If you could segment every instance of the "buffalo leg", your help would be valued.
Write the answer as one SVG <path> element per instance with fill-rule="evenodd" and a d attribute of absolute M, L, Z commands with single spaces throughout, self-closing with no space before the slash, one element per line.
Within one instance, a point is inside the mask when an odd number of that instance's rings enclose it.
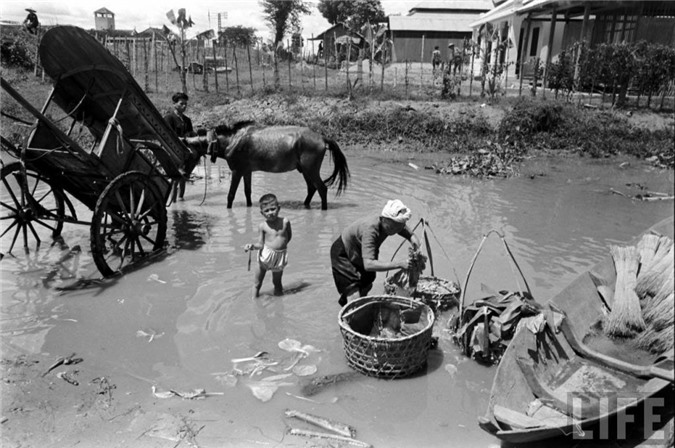
<path fill-rule="evenodd" d="M 307 187 L 307 195 L 305 200 L 304 203 L 305 208 L 310 208 L 310 204 L 313 197 L 316 191 L 316 187 L 314 185 L 312 180 L 309 176 L 304 173 L 302 173 L 306 183 Z"/>
<path fill-rule="evenodd" d="M 228 209 L 232 208 L 233 203 L 238 187 L 240 181 L 242 176 L 240 172 L 236 171 L 232 171 L 232 175 L 229 189 L 227 199 L 227 207 Z"/>
<path fill-rule="evenodd" d="M 306 199 L 304 204 L 306 208 L 309 208 L 311 200 L 317 189 L 321 199 L 321 210 L 327 210 L 327 188 L 323 182 L 318 171 L 315 173 L 303 173 L 303 175 L 307 184 L 308 195 Z"/>
<path fill-rule="evenodd" d="M 251 188 L 252 172 L 248 172 L 243 175 L 244 181 L 244 188 L 246 200 L 247 207 L 251 207 L 252 205 L 251 192 Z"/>

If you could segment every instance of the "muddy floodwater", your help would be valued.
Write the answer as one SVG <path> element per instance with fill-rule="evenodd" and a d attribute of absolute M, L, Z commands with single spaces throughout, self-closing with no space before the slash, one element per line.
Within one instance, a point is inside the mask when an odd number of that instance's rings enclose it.
<path fill-rule="evenodd" d="M 638 184 L 647 190 L 673 194 L 673 174 L 633 162 L 627 165 L 583 159 L 543 161 L 525 168 L 521 176 L 505 180 L 482 180 L 440 175 L 424 168 L 424 161 L 347 154 L 352 175 L 348 191 L 337 199 L 331 190 L 328 211 L 321 211 L 316 197 L 309 211 L 302 207 L 306 187 L 299 173 L 273 174 L 253 173 L 253 199 L 272 191 L 281 199 L 281 215 L 290 219 L 294 235 L 289 247 L 289 263 L 282 279 L 288 294 L 274 298 L 269 273 L 259 299 L 250 299 L 252 274 L 243 245 L 255 241 L 257 225 L 263 219 L 257 207 L 245 208 L 242 185 L 232 210 L 225 209 L 229 172 L 225 167 L 212 166 L 210 178 L 199 177 L 188 188 L 185 200 L 168 207 L 168 251 L 152 262 L 115 279 L 101 279 L 89 252 L 89 226 L 64 226 L 64 246 L 45 245 L 27 255 L 5 256 L 1 263 L 2 356 L 5 363 L 21 358 L 39 361 L 37 371 L 44 371 L 56 358 L 76 353 L 83 361 L 71 367 L 80 385 L 67 384 L 52 373 L 30 380 L 47 384 L 62 399 L 30 397 L 30 381 L 2 388 L 2 446 L 79 446 L 200 447 L 332 446 L 285 434 L 287 426 L 315 429 L 283 416 L 286 408 L 314 414 L 354 426 L 358 439 L 378 447 L 499 447 L 499 441 L 478 428 L 477 417 L 484 414 L 495 370 L 465 358 L 447 335 L 445 314 L 440 316 L 433 331 L 439 338 L 438 349 L 430 351 L 427 369 L 410 379 L 386 380 L 360 376 L 328 386 L 311 397 L 302 396 L 302 385 L 314 376 L 349 372 L 337 319 L 339 308 L 330 269 L 329 250 L 338 233 L 357 218 L 379 211 L 388 199 L 399 198 L 414 211 L 411 224 L 427 219 L 436 276 L 461 283 L 484 234 L 494 228 L 503 233 L 537 301 L 544 303 L 607 253 L 609 245 L 625 242 L 673 212 L 673 201 L 643 202 L 612 192 L 639 193 Z M 467 302 L 480 296 L 482 283 L 496 289 L 517 290 L 516 279 L 499 239 L 490 237 L 477 261 L 467 291 Z M 250 357 L 261 351 L 268 352 L 270 362 L 279 362 L 258 374 L 233 376 L 233 359 Z M 301 377 L 290 366 L 295 354 L 278 348 L 280 340 L 292 339 L 316 349 L 297 363 L 315 374 Z M 389 260 L 403 240 L 397 236 L 387 239 L 380 256 Z M 201 399 L 185 399 L 169 391 L 185 394 L 203 388 L 209 396 Z M 101 385 L 102 376 L 110 387 L 88 398 L 85 392 Z M 372 294 L 383 294 L 384 273 L 379 273 Z M 274 394 L 267 402 L 253 395 L 261 387 Z M 78 204 L 81 219 L 89 219 L 92 213 Z M 264 377 L 289 374 L 265 386 Z M 332 166 L 326 161 L 323 170 L 326 176 Z M 407 254 L 406 244 L 396 257 Z"/>

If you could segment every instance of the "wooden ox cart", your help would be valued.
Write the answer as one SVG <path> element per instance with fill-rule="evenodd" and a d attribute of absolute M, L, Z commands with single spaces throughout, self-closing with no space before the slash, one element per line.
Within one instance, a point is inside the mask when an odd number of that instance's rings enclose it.
<path fill-rule="evenodd" d="M 167 222 L 166 207 L 173 183 L 187 176 L 199 159 L 165 123 L 161 115 L 125 67 L 89 34 L 78 27 L 62 26 L 47 31 L 40 42 L 39 54 L 45 72 L 53 81 L 53 88 L 42 109 L 35 108 L 3 78 L 2 89 L 35 118 L 30 133 L 22 146 L 16 146 L 2 136 L 3 152 L 19 160 L 2 166 L 2 217 L 2 253 L 12 253 L 22 242 L 25 249 L 41 241 L 40 235 L 49 232 L 53 238 L 59 237 L 64 223 L 88 224 L 91 228 L 91 252 L 97 268 L 105 276 L 115 275 L 134 262 L 164 248 Z M 79 220 L 66 192 L 94 212 L 90 222 Z"/>

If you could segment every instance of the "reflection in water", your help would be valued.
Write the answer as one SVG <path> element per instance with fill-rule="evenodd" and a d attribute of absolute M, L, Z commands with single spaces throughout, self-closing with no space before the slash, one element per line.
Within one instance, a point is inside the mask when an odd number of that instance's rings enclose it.
<path fill-rule="evenodd" d="M 223 400 L 202 400 L 195 406 L 231 423 L 224 430 L 213 430 L 214 443 L 224 445 L 232 441 L 278 441 L 285 428 L 279 418 L 284 409 L 307 404 L 280 392 L 266 404 L 254 399 L 246 387 L 225 387 L 210 374 L 232 370 L 231 360 L 265 351 L 278 358 L 289 355 L 278 348 L 279 341 L 288 337 L 319 348 L 318 375 L 347 371 L 337 319 L 339 309 L 329 261 L 330 246 L 339 233 L 355 219 L 379 211 L 388 199 L 399 198 L 414 210 L 412 224 L 424 217 L 433 229 L 434 266 L 437 277 L 462 281 L 483 236 L 493 228 L 503 233 L 537 300 L 544 302 L 606 254 L 609 244 L 625 242 L 660 219 L 672 215 L 672 203 L 634 202 L 608 191 L 629 182 L 640 182 L 652 190 L 673 194 L 672 173 L 657 176 L 636 169 L 619 170 L 605 166 L 567 162 L 551 170 L 548 176 L 505 180 L 478 180 L 438 175 L 403 164 L 389 164 L 363 157 L 350 157 L 351 183 L 344 196 L 336 198 L 330 193 L 328 210 L 304 209 L 305 184 L 297 173 L 253 174 L 253 198 L 272 191 L 280 198 L 281 214 L 292 222 L 294 236 L 288 247 L 289 264 L 284 273 L 284 283 L 290 291 L 285 296 L 249 299 L 252 280 L 243 246 L 255 240 L 261 216 L 257 204 L 247 209 L 242 199 L 226 210 L 227 183 L 209 182 L 205 204 L 200 204 L 204 185 L 198 181 L 188 192 L 187 200 L 170 208 L 168 241 L 172 247 L 167 255 L 101 288 L 57 294 L 58 279 L 74 269 L 92 268 L 87 241 L 80 241 L 83 252 L 63 260 L 64 268 L 56 261 L 68 251 L 62 251 L 29 269 L 23 260 L 6 257 L 2 261 L 2 313 L 13 320 L 3 322 L 3 338 L 11 340 L 14 329 L 35 337 L 15 340 L 20 349 L 30 352 L 76 351 L 90 359 L 183 390 L 199 387 L 226 393 Z M 387 381 L 370 378 L 337 384 L 314 397 L 321 404 L 320 415 L 358 426 L 359 438 L 377 446 L 487 446 L 497 441 L 479 429 L 475 418 L 484 413 L 494 369 L 468 361 L 450 341 L 441 338 L 438 351 L 424 375 L 402 380 Z M 480 294 L 482 282 L 493 289 L 515 289 L 514 276 L 501 243 L 497 238 L 487 241 L 474 269 L 466 300 Z M 381 257 L 389 260 L 402 240 L 390 237 L 381 248 Z M 136 336 L 138 330 L 165 335 L 150 342 Z M 372 294 L 382 294 L 384 274 L 378 275 Z M 294 377 L 299 386 L 283 389 L 298 396 L 300 379 Z M 437 325 L 442 329 L 448 316 L 440 316 Z M 236 402 L 237 415 L 225 413 Z M 268 438 L 261 437 L 257 425 L 263 426 Z M 87 237 L 87 230 L 67 235 Z M 262 292 L 272 292 L 269 278 Z M 331 167 L 326 163 L 324 179 Z"/>
<path fill-rule="evenodd" d="M 189 250 L 195 250 L 202 246 L 209 237 L 211 226 L 210 217 L 206 215 L 200 215 L 196 213 L 185 210 L 172 210 L 169 221 L 174 240 L 171 245 L 180 249 Z"/>

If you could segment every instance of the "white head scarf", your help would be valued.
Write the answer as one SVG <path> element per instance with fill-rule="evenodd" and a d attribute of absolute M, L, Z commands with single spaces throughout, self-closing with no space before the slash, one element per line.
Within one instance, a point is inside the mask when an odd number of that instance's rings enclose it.
<path fill-rule="evenodd" d="M 389 200 L 382 210 L 381 216 L 388 218 L 400 223 L 406 223 L 411 217 L 411 210 L 403 204 L 400 200 L 396 199 L 397 200 Z"/>

